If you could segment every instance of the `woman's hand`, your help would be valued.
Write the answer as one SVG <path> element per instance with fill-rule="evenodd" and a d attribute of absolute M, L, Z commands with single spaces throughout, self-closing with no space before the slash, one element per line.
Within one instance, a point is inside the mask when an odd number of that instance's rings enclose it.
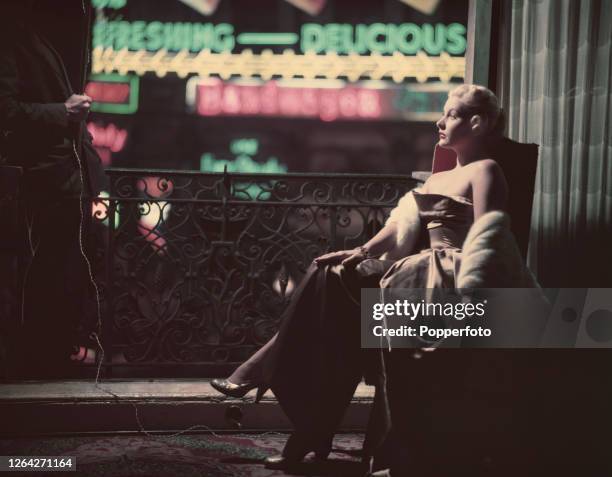
<path fill-rule="evenodd" d="M 361 248 L 350 250 L 346 250 L 328 253 L 314 259 L 314 263 L 318 266 L 333 265 L 340 263 L 345 266 L 349 267 L 353 267 L 367 258 L 367 253 Z"/>

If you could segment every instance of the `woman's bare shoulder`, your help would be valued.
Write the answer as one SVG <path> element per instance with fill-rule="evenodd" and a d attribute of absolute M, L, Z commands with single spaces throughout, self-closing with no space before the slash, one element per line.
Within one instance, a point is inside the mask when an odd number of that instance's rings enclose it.
<path fill-rule="evenodd" d="M 482 206 L 480 211 L 495 210 L 502 210 L 505 206 L 507 200 L 508 190 L 507 180 L 499 164 L 495 161 L 491 159 L 482 159 L 471 164 L 472 170 L 470 181 L 475 202 L 480 201 Z"/>
<path fill-rule="evenodd" d="M 470 174 L 473 180 L 496 180 L 504 177 L 503 171 L 500 165 L 494 160 L 489 158 L 485 158 L 469 164 L 470 168 Z"/>
<path fill-rule="evenodd" d="M 497 170 L 501 170 L 501 168 L 495 160 L 491 158 L 483 158 L 468 164 L 468 167 L 472 168 L 473 170 L 478 171 L 482 173 L 485 173 Z"/>

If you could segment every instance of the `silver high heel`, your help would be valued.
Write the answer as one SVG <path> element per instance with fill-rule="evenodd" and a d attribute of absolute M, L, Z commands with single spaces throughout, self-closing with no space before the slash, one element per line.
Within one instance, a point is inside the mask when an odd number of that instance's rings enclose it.
<path fill-rule="evenodd" d="M 259 403 L 266 391 L 269 389 L 268 386 L 257 383 L 252 383 L 236 384 L 232 383 L 226 379 L 213 379 L 210 383 L 212 387 L 221 393 L 234 398 L 243 398 L 250 390 L 257 388 L 257 391 L 255 399 L 255 403 Z"/>

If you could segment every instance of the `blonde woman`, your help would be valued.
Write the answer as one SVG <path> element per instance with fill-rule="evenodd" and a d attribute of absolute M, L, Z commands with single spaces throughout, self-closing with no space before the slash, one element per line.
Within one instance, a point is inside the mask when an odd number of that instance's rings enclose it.
<path fill-rule="evenodd" d="M 366 374 L 366 381 L 377 385 L 376 419 L 394 420 L 394 408 L 387 406 L 386 402 L 393 404 L 393 391 L 384 387 L 384 371 L 380 364 L 380 354 L 360 349 L 359 288 L 380 286 L 410 288 L 455 287 L 460 270 L 463 246 L 471 226 L 492 211 L 503 210 L 507 201 L 508 187 L 501 168 L 489 155 L 490 148 L 502 135 L 504 120 L 496 97 L 489 89 L 474 85 L 462 85 L 450 92 L 442 116 L 436 123 L 440 146 L 451 149 L 457 154 L 456 165 L 453 169 L 432 175 L 421 188 L 405 195 L 391 214 L 383 229 L 364 245 L 353 249 L 329 253 L 315 259 L 294 295 L 282 319 L 280 330 L 270 341 L 226 379 L 214 380 L 211 385 L 228 396 L 242 397 L 251 389 L 258 388 L 257 400 L 269 386 L 295 428 L 281 456 L 271 457 L 266 460 L 267 467 L 283 468 L 300 461 L 312 450 L 320 458 L 325 458 L 330 451 L 332 438 L 360 380 Z M 371 454 L 384 438 L 389 426 L 380 422 L 371 422 L 371 429 L 378 428 L 378 437 L 370 433 L 366 440 L 367 453 Z M 429 233 L 429 247 L 415 253 L 413 249 L 421 228 Z M 501 220 L 496 214 L 492 220 Z"/>

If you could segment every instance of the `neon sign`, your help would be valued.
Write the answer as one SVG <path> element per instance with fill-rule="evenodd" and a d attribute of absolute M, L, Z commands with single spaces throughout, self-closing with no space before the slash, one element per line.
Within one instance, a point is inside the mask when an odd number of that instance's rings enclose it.
<path fill-rule="evenodd" d="M 217 7 L 220 0 L 178 0 L 186 5 L 192 8 L 198 12 L 204 15 L 210 15 L 214 13 Z"/>
<path fill-rule="evenodd" d="M 91 213 L 93 218 L 107 227 L 109 224 L 109 216 L 108 216 L 110 209 L 109 193 L 106 191 L 101 191 L 96 199 L 92 200 L 92 206 Z M 120 223 L 120 213 L 116 208 L 114 216 L 114 226 L 118 227 Z"/>
<path fill-rule="evenodd" d="M 257 154 L 259 147 L 259 143 L 258 139 L 254 138 L 242 138 L 231 141 L 230 146 L 230 150 L 233 154 L 238 155 L 243 154 L 253 156 Z"/>
<path fill-rule="evenodd" d="M 263 79 L 278 78 L 324 78 L 328 79 L 345 78 L 351 81 L 389 78 L 398 83 L 408 79 L 415 79 L 420 83 L 434 78 L 446 82 L 453 78 L 463 79 L 465 64 L 465 57 L 455 57 L 442 52 L 439 56 L 429 56 L 421 52 L 413 56 L 406 56 L 397 52 L 391 56 L 378 55 L 362 56 L 354 54 L 340 56 L 335 53 L 320 55 L 311 52 L 303 55 L 296 55 L 291 49 L 277 55 L 270 50 L 265 50 L 260 54 L 255 54 L 249 49 L 237 54 L 227 53 L 215 53 L 205 50 L 194 56 L 185 50 L 173 54 L 161 49 L 156 54 L 143 51 L 133 52 L 126 50 L 117 51 L 98 47 L 93 50 L 92 73 L 109 73 L 115 71 L 121 74 L 132 72 L 141 75 L 154 72 L 160 78 L 171 72 L 182 78 L 195 74 L 203 77 L 218 76 L 224 80 L 236 76 L 246 78 L 254 77 Z"/>
<path fill-rule="evenodd" d="M 93 137 L 93 145 L 100 156 L 104 166 L 109 166 L 112 162 L 111 157 L 112 153 L 120 152 L 124 148 L 128 135 L 126 130 L 118 128 L 112 123 L 105 126 L 91 122 L 87 124 L 87 128 Z"/>
<path fill-rule="evenodd" d="M 164 226 L 168 218 L 171 208 L 171 204 L 166 201 L 150 201 L 140 204 L 140 215 L 138 222 L 137 229 L 146 241 L 150 243 L 153 248 L 158 254 L 163 255 L 166 251 L 166 246 L 167 242 L 164 237 Z M 153 176 L 149 176 L 138 179 L 137 188 L 151 197 L 164 198 L 172 194 L 174 187 L 172 181 L 168 181 L 164 178 Z"/>
<path fill-rule="evenodd" d="M 126 4 L 128 0 L 91 0 L 93 8 L 102 8 L 119 9 L 123 8 Z"/>
<path fill-rule="evenodd" d="M 103 21 L 95 23 L 93 35 L 93 73 L 132 73 L 139 75 L 154 73 L 161 78 L 172 72 L 182 78 L 192 75 L 215 76 L 225 79 L 234 77 L 267 79 L 276 78 L 345 78 L 351 81 L 389 78 L 398 83 L 413 79 L 423 82 L 433 79 L 448 81 L 452 78 L 463 79 L 465 64 L 464 54 L 466 47 L 466 27 L 459 23 L 422 23 L 323 24 L 307 23 L 302 25 L 299 32 L 236 32 L 234 25 L 227 23 L 208 23 L 124 21 Z M 287 47 L 281 52 L 277 51 L 282 46 Z"/>
<path fill-rule="evenodd" d="M 263 84 L 246 84 L 226 83 L 217 79 L 200 80 L 196 78 L 189 81 L 188 90 L 195 88 L 195 111 L 201 116 L 234 115 L 259 115 L 303 117 L 316 117 L 328 122 L 338 119 L 379 118 L 381 114 L 380 97 L 377 91 L 353 87 L 337 88 L 306 88 L 284 87 L 274 80 Z M 188 99 L 188 103 L 194 100 Z"/>
<path fill-rule="evenodd" d="M 228 172 L 255 173 L 287 173 L 287 166 L 280 163 L 276 157 L 271 157 L 265 162 L 261 163 L 254 160 L 250 157 L 242 155 L 233 160 L 217 159 L 213 153 L 204 153 L 200 160 L 200 170 L 207 172 L 223 172 L 226 167 Z"/>
<path fill-rule="evenodd" d="M 91 110 L 95 112 L 111 113 L 116 114 L 132 114 L 137 111 L 138 107 L 139 83 L 139 79 L 136 75 L 128 77 L 115 74 L 101 74 L 90 76 L 90 80 L 86 86 L 85 93 L 92 97 L 93 101 Z"/>
<path fill-rule="evenodd" d="M 444 52 L 457 55 L 465 53 L 466 45 L 466 29 L 464 25 L 457 23 L 447 25 L 439 23 L 434 25 L 426 23 L 421 25 L 413 23 L 393 24 L 374 23 L 369 25 L 365 24 L 329 24 L 323 25 L 310 23 L 302 25 L 301 38 L 301 51 L 306 52 L 312 51 L 316 53 L 333 51 L 342 54 L 354 53 L 363 54 L 371 53 L 386 54 L 392 54 L 397 51 L 407 55 L 413 55 L 423 50 L 430 55 L 438 55 Z"/>
<path fill-rule="evenodd" d="M 430 55 L 438 55 L 444 52 L 453 55 L 464 55 L 466 47 L 466 27 L 460 23 L 442 24 L 391 23 L 353 24 L 330 23 L 326 24 L 307 23 L 302 25 L 299 34 L 291 32 L 247 32 L 236 34 L 234 26 L 228 23 L 208 23 L 124 21 L 96 21 L 93 32 L 93 46 L 121 50 L 156 52 L 162 50 L 177 52 L 184 51 L 195 53 L 206 50 L 218 53 L 232 52 L 237 44 L 248 47 L 257 46 L 299 45 L 299 52 L 358 54 L 392 54 L 397 52 L 408 55 L 424 52 Z"/>
<path fill-rule="evenodd" d="M 263 162 L 256 161 L 251 156 L 257 154 L 259 147 L 259 141 L 255 138 L 242 138 L 231 141 L 230 146 L 230 150 L 236 157 L 230 160 L 218 158 L 213 153 L 207 152 L 203 154 L 200 159 L 200 170 L 206 172 L 223 172 L 226 170 L 230 172 L 251 173 L 263 173 L 282 174 L 286 173 L 288 169 L 286 165 L 281 163 L 275 156 L 270 156 Z M 237 183 L 233 183 L 232 195 L 237 198 L 248 199 L 266 200 L 271 196 L 267 188 L 274 186 L 274 181 L 268 181 L 266 186 L 257 182 Z"/>
<path fill-rule="evenodd" d="M 253 115 L 264 116 L 299 117 L 320 119 L 324 121 L 370 119 L 404 119 L 429 121 L 438 117 L 451 86 L 438 83 L 391 88 L 379 82 L 362 82 L 355 84 L 347 84 L 341 81 L 274 81 L 265 82 L 256 80 L 227 82 L 214 78 L 201 78 L 193 77 L 188 80 L 186 102 L 190 110 L 202 116 L 249 116 Z"/>
<path fill-rule="evenodd" d="M 93 46 L 119 50 L 128 49 L 134 51 L 158 51 L 162 50 L 199 52 L 205 49 L 216 52 L 230 51 L 235 47 L 234 29 L 233 25 L 225 23 L 214 24 L 210 23 L 172 23 L 136 21 L 132 22 L 124 21 L 101 21 L 95 23 L 93 30 Z"/>

